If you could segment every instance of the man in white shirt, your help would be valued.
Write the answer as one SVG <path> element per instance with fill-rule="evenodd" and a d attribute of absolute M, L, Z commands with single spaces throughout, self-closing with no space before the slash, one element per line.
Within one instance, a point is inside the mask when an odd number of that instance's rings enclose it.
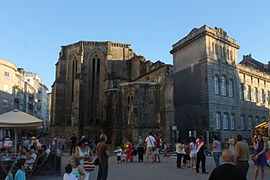
<path fill-rule="evenodd" d="M 31 149 L 30 153 L 31 155 L 27 157 L 27 159 L 25 163 L 25 164 L 28 169 L 32 169 L 37 157 L 37 154 L 36 154 L 34 149 Z"/>
<path fill-rule="evenodd" d="M 150 132 L 148 137 L 147 137 L 145 141 L 147 145 L 146 148 L 146 162 L 147 164 L 149 159 L 149 155 L 151 152 L 152 160 L 152 164 L 154 161 L 154 153 L 155 141 L 156 141 L 154 137 L 153 137 L 151 132 Z"/>

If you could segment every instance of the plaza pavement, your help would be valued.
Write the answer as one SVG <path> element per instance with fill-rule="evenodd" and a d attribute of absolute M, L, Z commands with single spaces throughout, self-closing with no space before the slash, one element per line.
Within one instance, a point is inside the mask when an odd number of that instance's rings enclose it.
<path fill-rule="evenodd" d="M 109 173 L 108 180 L 172 180 L 176 179 L 191 180 L 206 180 L 209 178 L 210 174 L 214 167 L 214 161 L 212 157 L 207 157 L 206 164 L 206 168 L 209 174 L 196 173 L 194 169 L 189 168 L 181 169 L 176 168 L 176 158 L 172 158 L 162 157 L 161 159 L 161 163 L 149 164 L 141 163 L 137 162 L 137 157 L 134 158 L 136 162 L 117 164 L 115 156 L 111 156 L 109 163 Z M 36 176 L 34 180 L 62 180 L 64 176 L 49 175 L 45 175 L 41 176 Z M 67 163 L 69 158 L 70 158 L 68 154 L 65 154 L 62 159 L 62 175 L 64 172 L 64 168 Z M 253 168 L 253 163 L 250 162 L 250 167 L 248 175 L 248 180 L 252 180 Z M 98 167 L 95 171 L 91 172 L 91 176 L 90 180 L 96 180 Z M 265 180 L 270 176 L 270 168 L 266 168 Z"/>

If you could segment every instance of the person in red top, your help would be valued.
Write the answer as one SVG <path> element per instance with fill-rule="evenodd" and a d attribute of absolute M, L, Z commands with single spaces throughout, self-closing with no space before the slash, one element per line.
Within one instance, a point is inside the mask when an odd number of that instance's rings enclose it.
<path fill-rule="evenodd" d="M 128 139 L 127 141 L 124 145 L 126 152 L 126 162 L 131 161 L 133 161 L 132 154 L 132 144 Z"/>
<path fill-rule="evenodd" d="M 209 173 L 207 172 L 206 171 L 205 166 L 206 162 L 206 158 L 205 153 L 206 145 L 203 140 L 204 140 L 203 136 L 200 136 L 198 141 L 196 141 L 197 157 L 196 168 L 196 172 L 199 173 L 200 163 L 201 161 L 202 167 L 202 173 L 207 174 Z"/>
<path fill-rule="evenodd" d="M 156 162 L 156 160 L 159 164 L 160 162 L 160 139 L 157 133 L 155 136 L 155 141 L 156 139 L 155 144 L 155 153 L 154 151 L 155 157 L 154 162 Z M 158 157 L 158 161 L 157 160 Z"/>

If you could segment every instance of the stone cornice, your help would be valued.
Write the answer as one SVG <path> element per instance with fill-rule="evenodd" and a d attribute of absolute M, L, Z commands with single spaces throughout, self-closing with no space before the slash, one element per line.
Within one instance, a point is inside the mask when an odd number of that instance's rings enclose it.
<path fill-rule="evenodd" d="M 112 45 L 110 46 L 116 47 L 129 48 L 131 45 L 127 43 L 122 43 L 107 41 L 79 41 L 79 42 L 64 46 L 61 47 L 81 47 L 82 45 L 89 46 L 107 46 Z"/>
<path fill-rule="evenodd" d="M 241 74 L 242 73 L 247 74 L 251 76 L 266 80 L 269 82 L 270 82 L 270 74 L 263 72 L 260 71 L 256 69 L 251 68 L 241 64 L 239 64 L 238 63 L 237 68 Z"/>
<path fill-rule="evenodd" d="M 218 28 L 214 29 L 208 26 L 205 25 L 198 29 L 194 28 L 188 35 L 179 41 L 177 43 L 173 44 L 173 49 L 169 52 L 172 54 L 178 50 L 189 44 L 198 39 L 206 35 L 210 36 L 225 43 L 238 49 L 241 48 L 236 43 L 235 44 L 236 40 L 226 35 L 228 34 L 220 28 Z"/>

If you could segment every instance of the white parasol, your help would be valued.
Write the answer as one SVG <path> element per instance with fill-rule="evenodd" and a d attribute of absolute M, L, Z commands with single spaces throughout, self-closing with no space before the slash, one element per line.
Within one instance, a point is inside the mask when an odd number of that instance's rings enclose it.
<path fill-rule="evenodd" d="M 40 126 L 41 126 L 43 121 L 37 118 L 26 113 L 20 111 L 16 109 L 15 109 L 11 111 L 0 115 L 0 129 L 14 129 L 15 139 L 14 138 L 15 144 L 15 151 L 17 151 L 17 139 L 18 133 L 17 135 L 17 130 L 29 130 L 36 129 Z"/>

